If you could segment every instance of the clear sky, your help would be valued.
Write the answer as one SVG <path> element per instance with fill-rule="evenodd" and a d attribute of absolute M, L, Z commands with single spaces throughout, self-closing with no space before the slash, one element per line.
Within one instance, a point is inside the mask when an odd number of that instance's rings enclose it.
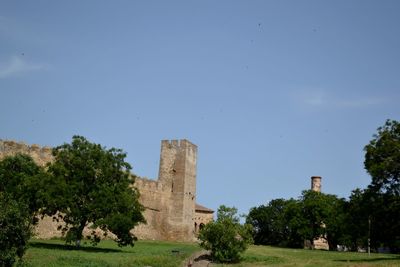
<path fill-rule="evenodd" d="M 241 213 L 246 213 L 250 207 L 266 203 L 272 199 L 298 197 L 303 189 L 309 189 L 311 175 L 321 175 L 323 192 L 346 198 L 355 187 L 364 187 L 371 181 L 363 167 L 364 155 L 363 148 L 386 119 L 400 120 L 400 1 L 214 1 L 2 1 L 0 5 L 0 138 L 54 146 L 70 141 L 73 135 L 78 134 L 104 146 L 122 148 L 126 153 L 136 175 L 157 178 L 161 139 L 187 139 L 198 145 L 197 202 L 214 209 L 223 204 L 237 207 Z"/>

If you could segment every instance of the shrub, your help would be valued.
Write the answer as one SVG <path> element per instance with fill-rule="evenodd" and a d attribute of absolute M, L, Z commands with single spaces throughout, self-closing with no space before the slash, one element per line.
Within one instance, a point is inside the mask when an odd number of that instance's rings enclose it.
<path fill-rule="evenodd" d="M 211 256 L 215 261 L 224 262 L 236 262 L 240 261 L 240 253 L 244 252 L 252 241 L 251 232 L 251 226 L 247 224 L 243 225 L 240 224 L 236 208 L 230 208 L 223 205 L 218 209 L 217 220 L 206 225 L 204 227 L 199 234 L 199 238 L 201 242 L 201 247 L 211 251 Z"/>

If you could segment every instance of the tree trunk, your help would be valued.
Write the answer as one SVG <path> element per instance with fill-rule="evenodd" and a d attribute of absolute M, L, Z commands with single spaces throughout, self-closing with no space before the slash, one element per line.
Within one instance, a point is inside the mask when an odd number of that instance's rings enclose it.
<path fill-rule="evenodd" d="M 79 249 L 81 245 L 81 240 L 83 236 L 82 231 L 83 233 L 83 230 L 86 225 L 87 220 L 86 219 L 82 219 L 80 223 L 80 225 L 78 229 L 77 228 L 76 239 L 76 247 Z"/>

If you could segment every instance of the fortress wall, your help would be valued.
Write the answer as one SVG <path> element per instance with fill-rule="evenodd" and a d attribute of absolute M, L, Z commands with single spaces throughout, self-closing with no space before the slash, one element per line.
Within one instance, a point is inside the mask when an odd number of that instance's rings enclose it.
<path fill-rule="evenodd" d="M 194 240 L 196 184 L 197 146 L 186 140 L 163 140 L 161 148 L 159 176 L 157 181 L 144 178 L 137 177 L 134 186 L 140 191 L 140 196 L 139 200 L 145 208 L 144 214 L 147 224 L 139 224 L 133 231 L 139 239 L 169 240 L 190 241 Z M 44 166 L 53 160 L 50 147 L 41 147 L 37 145 L 30 145 L 20 142 L 0 140 L 0 160 L 7 156 L 21 153 L 30 155 L 38 165 Z M 53 222 L 52 218 L 46 217 L 38 223 L 36 230 L 38 238 L 49 238 L 57 236 L 61 236 L 61 232 L 56 229 L 60 223 Z M 90 233 L 91 229 L 84 229 L 85 235 Z"/>
<path fill-rule="evenodd" d="M 141 239 L 154 240 L 158 240 L 163 239 L 164 233 L 163 228 L 164 222 L 164 218 L 166 211 L 168 203 L 167 204 L 168 193 L 166 197 L 165 194 L 163 184 L 158 181 L 152 180 L 145 178 L 141 178 L 137 177 L 135 181 L 135 187 L 139 190 L 140 194 L 139 202 L 145 207 L 144 216 L 146 220 L 146 224 L 140 224 L 134 228 L 133 232 L 137 237 Z"/>
<path fill-rule="evenodd" d="M 50 147 L 41 147 L 35 144 L 31 145 L 28 145 L 22 142 L 18 142 L 5 140 L 0 140 L 0 160 L 7 156 L 18 154 L 18 153 L 30 155 L 36 163 L 41 166 L 45 166 L 49 162 L 53 161 L 52 150 Z"/>

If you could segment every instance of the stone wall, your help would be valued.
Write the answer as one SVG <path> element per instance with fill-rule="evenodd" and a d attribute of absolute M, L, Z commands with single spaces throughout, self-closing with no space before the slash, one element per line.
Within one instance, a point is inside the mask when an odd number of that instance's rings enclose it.
<path fill-rule="evenodd" d="M 10 155 L 14 155 L 18 153 L 27 154 L 31 156 L 37 164 L 41 166 L 45 166 L 48 162 L 52 161 L 53 157 L 51 153 L 52 149 L 49 147 L 41 147 L 35 144 L 31 145 L 28 145 L 22 142 L 18 142 L 5 140 L 0 140 L 0 160 L 5 157 Z"/>
<path fill-rule="evenodd" d="M 136 178 L 135 186 L 140 192 L 140 201 L 145 208 L 144 214 L 147 224 L 142 224 L 136 227 L 133 231 L 139 239 L 167 240 L 193 241 L 195 237 L 196 218 L 200 216 L 204 216 L 204 211 L 195 211 L 196 191 L 197 146 L 186 140 L 163 140 L 161 143 L 161 149 L 159 175 L 158 180 L 152 180 L 144 178 Z M 13 155 L 17 153 L 29 154 L 35 161 L 39 165 L 44 166 L 49 162 L 53 160 L 51 153 L 51 148 L 47 147 L 42 148 L 37 145 L 28 145 L 18 142 L 0 140 L 0 160 L 6 156 Z M 38 238 L 49 238 L 62 235 L 56 228 L 60 223 L 53 222 L 51 218 L 45 217 L 39 224 L 36 230 Z M 207 215 L 205 221 L 212 219 L 212 215 L 213 211 L 209 210 Z M 85 229 L 86 234 L 90 232 L 90 229 Z"/>

